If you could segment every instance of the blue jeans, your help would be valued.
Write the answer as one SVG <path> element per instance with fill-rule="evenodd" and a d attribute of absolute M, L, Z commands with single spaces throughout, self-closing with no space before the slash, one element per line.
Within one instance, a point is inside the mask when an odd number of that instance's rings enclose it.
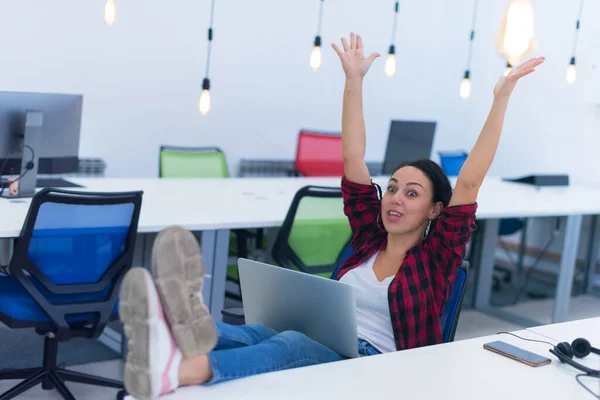
<path fill-rule="evenodd" d="M 301 333 L 294 331 L 286 331 L 279 333 L 272 329 L 263 325 L 231 325 L 216 321 L 219 339 L 215 349 L 207 355 L 213 372 L 213 378 L 205 384 L 212 384 L 263 373 L 271 372 L 300 367 L 339 361 L 345 358 L 327 347 L 318 343 Z M 362 346 L 359 339 L 359 353 L 369 355 L 379 353 L 366 342 Z"/>
<path fill-rule="evenodd" d="M 369 356 L 374 355 L 381 354 L 379 350 L 378 350 L 369 343 L 366 341 L 362 339 L 358 339 L 358 351 L 360 356 Z"/>

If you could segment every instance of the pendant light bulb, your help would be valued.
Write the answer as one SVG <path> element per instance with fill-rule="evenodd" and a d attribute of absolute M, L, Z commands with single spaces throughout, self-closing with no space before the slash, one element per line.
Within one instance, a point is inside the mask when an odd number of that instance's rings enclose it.
<path fill-rule="evenodd" d="M 111 26 L 115 22 L 116 16 L 116 10 L 115 1 L 113 0 L 106 0 L 103 18 L 104 22 L 107 26 Z"/>
<path fill-rule="evenodd" d="M 203 82 L 203 90 L 201 96 L 199 100 L 199 110 L 202 115 L 206 115 L 210 110 L 211 106 L 210 85 L 210 83 L 209 79 L 205 78 Z"/>
<path fill-rule="evenodd" d="M 395 49 L 394 45 L 391 45 L 389 51 L 388 56 L 385 63 L 385 74 L 389 77 L 390 77 L 394 76 L 396 72 L 396 68 L 397 64 L 396 65 Z"/>
<path fill-rule="evenodd" d="M 497 51 L 512 65 L 517 65 L 523 57 L 533 52 L 536 48 L 534 36 L 535 34 L 535 15 L 532 0 L 510 0 L 502 22 L 500 32 L 497 38 L 496 45 Z"/>
<path fill-rule="evenodd" d="M 320 68 L 322 61 L 321 42 L 321 40 L 320 36 L 316 36 L 315 39 L 314 43 L 314 47 L 310 57 L 310 66 L 313 72 L 315 72 Z"/>
<path fill-rule="evenodd" d="M 470 72 L 467 70 L 461 83 L 460 90 L 460 95 L 461 99 L 466 100 L 470 97 L 471 93 L 471 91 Z"/>
<path fill-rule="evenodd" d="M 566 79 L 569 84 L 573 84 L 575 82 L 576 78 L 576 72 L 575 57 L 571 57 L 571 61 L 566 73 Z"/>

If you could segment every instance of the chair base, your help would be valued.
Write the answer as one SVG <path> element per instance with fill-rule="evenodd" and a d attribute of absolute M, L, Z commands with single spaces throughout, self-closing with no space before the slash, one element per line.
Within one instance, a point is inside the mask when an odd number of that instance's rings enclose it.
<path fill-rule="evenodd" d="M 62 397 L 66 400 L 75 400 L 75 398 L 65 384 L 65 381 L 120 389 L 124 388 L 123 382 L 64 369 L 56 366 L 57 345 L 57 341 L 53 334 L 48 334 L 45 339 L 43 367 L 39 368 L 31 368 L 19 370 L 14 370 L 0 371 L 0 380 L 6 380 L 19 379 L 23 380 L 22 382 L 0 395 L 0 400 L 8 400 L 16 397 L 36 386 L 41 383 L 44 390 L 57 390 Z"/>

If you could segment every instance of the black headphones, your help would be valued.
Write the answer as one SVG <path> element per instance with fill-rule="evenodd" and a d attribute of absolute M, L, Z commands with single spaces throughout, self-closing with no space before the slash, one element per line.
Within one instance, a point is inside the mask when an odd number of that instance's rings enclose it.
<path fill-rule="evenodd" d="M 583 358 L 592 353 L 600 355 L 600 349 L 593 347 L 587 339 L 583 338 L 577 338 L 570 344 L 567 342 L 561 342 L 550 350 L 549 351 L 558 358 L 561 362 L 566 363 L 590 376 L 596 377 L 600 377 L 600 370 L 595 370 L 585 366 L 573 360 L 573 357 L 579 358 Z"/>

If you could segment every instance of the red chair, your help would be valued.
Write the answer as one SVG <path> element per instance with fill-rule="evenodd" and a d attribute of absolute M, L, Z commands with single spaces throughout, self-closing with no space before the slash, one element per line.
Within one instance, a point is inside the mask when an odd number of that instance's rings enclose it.
<path fill-rule="evenodd" d="M 327 133 L 309 132 L 304 130 L 299 132 L 295 165 L 297 172 L 302 176 L 317 176 L 342 177 L 344 172 L 341 134 L 333 133 Z"/>

